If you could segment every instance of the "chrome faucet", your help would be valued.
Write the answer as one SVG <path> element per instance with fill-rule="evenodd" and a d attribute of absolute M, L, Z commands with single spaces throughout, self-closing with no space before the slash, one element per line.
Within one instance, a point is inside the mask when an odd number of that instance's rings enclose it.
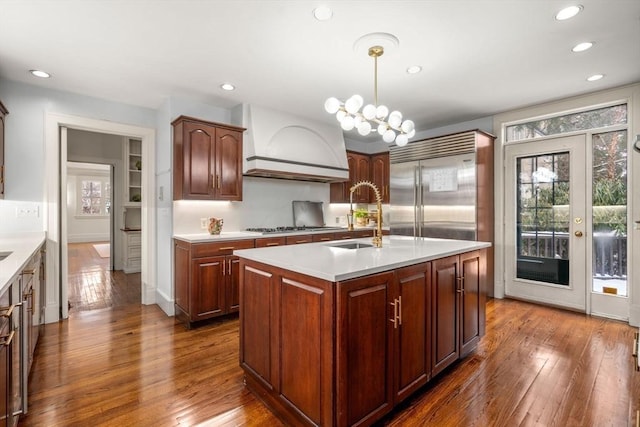
<path fill-rule="evenodd" d="M 359 187 L 364 185 L 368 186 L 372 188 L 375 194 L 377 207 L 377 228 L 372 241 L 374 246 L 380 248 L 382 247 L 382 200 L 379 189 L 372 183 L 368 181 L 360 181 L 352 186 L 350 189 L 350 213 L 351 218 L 349 230 L 353 230 L 353 213 L 354 215 L 353 206 L 353 192 Z"/>

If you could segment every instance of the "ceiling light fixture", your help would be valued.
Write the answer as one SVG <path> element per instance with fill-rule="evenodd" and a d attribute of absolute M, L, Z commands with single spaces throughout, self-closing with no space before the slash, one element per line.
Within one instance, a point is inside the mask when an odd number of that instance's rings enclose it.
<path fill-rule="evenodd" d="M 374 104 L 368 104 L 363 107 L 364 101 L 361 95 L 353 95 L 343 103 L 335 97 L 328 98 L 324 105 L 326 111 L 331 114 L 335 114 L 343 130 L 349 131 L 355 128 L 359 134 L 365 136 L 376 130 L 386 143 L 395 142 L 399 146 L 404 146 L 415 134 L 414 122 L 410 120 L 403 120 L 402 114 L 397 110 L 390 113 L 388 107 L 378 104 L 377 87 L 377 59 L 384 54 L 384 47 L 375 45 L 369 48 L 368 55 L 374 59 Z M 388 115 L 388 121 L 384 120 Z"/>
<path fill-rule="evenodd" d="M 40 70 L 30 70 L 30 73 L 34 76 L 41 78 L 48 78 L 52 76 L 48 73 L 44 71 Z"/>
<path fill-rule="evenodd" d="M 594 43 L 590 42 L 582 42 L 573 47 L 572 50 L 574 52 L 580 52 L 585 51 L 589 49 L 593 46 Z"/>
<path fill-rule="evenodd" d="M 602 74 L 596 74 L 589 76 L 586 80 L 590 82 L 596 81 L 601 79 L 605 76 Z"/>
<path fill-rule="evenodd" d="M 582 11 L 583 7 L 582 5 L 574 5 L 565 8 L 561 10 L 556 14 L 555 19 L 561 21 L 569 19 L 575 16 Z"/>
<path fill-rule="evenodd" d="M 422 68 L 421 66 L 415 65 L 407 68 L 406 72 L 409 74 L 415 74 L 421 72 Z"/>
<path fill-rule="evenodd" d="M 235 88 L 235 86 L 229 83 L 224 83 L 220 85 L 220 88 L 226 91 L 233 91 Z"/>
<path fill-rule="evenodd" d="M 333 12 L 332 11 L 329 7 L 325 6 L 319 6 L 313 10 L 313 14 L 316 19 L 320 21 L 324 21 L 329 20 L 332 16 Z"/>

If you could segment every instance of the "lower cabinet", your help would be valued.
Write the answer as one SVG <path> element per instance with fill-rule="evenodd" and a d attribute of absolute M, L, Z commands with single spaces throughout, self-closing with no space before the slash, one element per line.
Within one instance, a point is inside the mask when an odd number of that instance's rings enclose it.
<path fill-rule="evenodd" d="M 345 426 L 373 424 L 451 364 L 475 348 L 484 330 L 485 251 L 475 251 L 367 276 L 334 283 L 247 260 L 241 260 L 241 269 L 240 364 L 244 371 L 247 385 L 291 425 L 326 425 Z"/>
<path fill-rule="evenodd" d="M 123 271 L 127 274 L 141 272 L 141 231 L 123 230 Z"/>
<path fill-rule="evenodd" d="M 174 259 L 175 305 L 176 317 L 185 323 L 186 327 L 191 327 L 193 322 L 239 311 L 239 288 L 238 257 L 232 255 L 233 250 L 253 248 L 255 243 L 253 239 L 248 240 L 230 241 L 215 243 L 190 243 L 174 239 Z"/>

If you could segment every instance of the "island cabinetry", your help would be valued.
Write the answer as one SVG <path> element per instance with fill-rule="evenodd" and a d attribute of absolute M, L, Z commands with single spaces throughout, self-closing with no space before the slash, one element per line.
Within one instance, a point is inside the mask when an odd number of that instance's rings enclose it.
<path fill-rule="evenodd" d="M 465 356 L 477 346 L 480 338 L 484 333 L 486 293 L 483 282 L 486 272 L 484 251 L 474 251 L 468 253 L 435 260 L 432 267 L 432 324 L 433 342 L 432 355 L 433 359 L 432 368 L 432 375 L 436 375 L 461 357 Z"/>
<path fill-rule="evenodd" d="M 309 243 L 313 242 L 313 237 L 312 233 L 307 235 L 299 235 L 287 236 L 286 239 L 286 245 L 299 244 Z"/>
<path fill-rule="evenodd" d="M 242 136 L 243 128 L 200 120 L 180 115 L 172 124 L 173 128 L 174 156 L 174 200 L 184 199 L 205 200 L 242 200 Z"/>
<path fill-rule="evenodd" d="M 254 239 L 211 243 L 189 243 L 175 238 L 174 242 L 175 282 L 175 301 L 176 317 L 185 323 L 187 327 L 191 327 L 193 322 L 239 311 L 239 280 L 238 257 L 232 255 L 232 250 L 254 248 Z"/>
<path fill-rule="evenodd" d="M 257 248 L 266 247 L 279 246 L 286 245 L 286 237 L 267 237 L 265 238 L 259 238 L 255 240 L 255 247 Z"/>

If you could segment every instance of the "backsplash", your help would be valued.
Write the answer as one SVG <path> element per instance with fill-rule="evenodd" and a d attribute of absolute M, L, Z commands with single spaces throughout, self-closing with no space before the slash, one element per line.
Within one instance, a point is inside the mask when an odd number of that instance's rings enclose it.
<path fill-rule="evenodd" d="M 6 233 L 32 231 L 44 231 L 43 212 L 43 204 L 38 202 L 20 201 L 0 200 L 0 233 Z"/>

